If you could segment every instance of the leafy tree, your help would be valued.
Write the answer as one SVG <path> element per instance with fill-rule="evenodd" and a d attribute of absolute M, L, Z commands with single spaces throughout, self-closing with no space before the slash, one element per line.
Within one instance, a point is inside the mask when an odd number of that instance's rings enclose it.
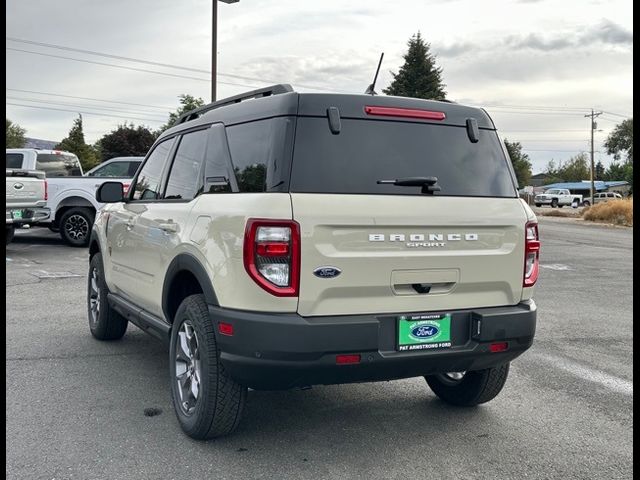
<path fill-rule="evenodd" d="M 26 141 L 25 136 L 26 130 L 19 126 L 19 125 L 12 122 L 6 117 L 6 148 L 22 148 L 25 144 Z"/>
<path fill-rule="evenodd" d="M 169 114 L 169 119 L 167 123 L 159 128 L 156 132 L 156 136 L 157 136 L 169 128 L 185 113 L 195 109 L 204 105 L 205 103 L 203 99 L 199 97 L 195 97 L 191 95 L 187 94 L 181 94 L 179 97 L 179 101 L 180 105 L 176 111 Z"/>
<path fill-rule="evenodd" d="M 84 171 L 86 171 L 98 164 L 98 155 L 93 147 L 85 143 L 85 139 L 83 131 L 83 124 L 82 117 L 81 115 L 76 119 L 75 119 L 67 137 L 62 140 L 55 148 L 61 150 L 73 153 L 78 157 Z"/>
<path fill-rule="evenodd" d="M 625 156 L 625 162 L 632 164 L 633 162 L 633 119 L 631 118 L 623 121 L 617 125 L 604 142 L 608 154 L 613 155 L 615 160 L 620 160 L 623 153 Z"/>
<path fill-rule="evenodd" d="M 435 64 L 435 56 L 430 53 L 430 44 L 425 42 L 419 32 L 408 40 L 408 51 L 403 57 L 405 62 L 397 74 L 391 72 L 394 79 L 390 86 L 382 91 L 388 95 L 439 100 L 444 100 L 446 95 L 445 86 L 442 82 L 442 69 Z"/>
<path fill-rule="evenodd" d="M 528 185 L 531 178 L 531 163 L 528 155 L 522 152 L 522 145 L 518 142 L 510 142 L 505 138 L 505 145 L 509 154 L 518 182 L 518 187 L 521 188 Z"/>
<path fill-rule="evenodd" d="M 604 180 L 605 178 L 605 168 L 601 161 L 598 161 L 595 166 L 595 180 Z"/>
<path fill-rule="evenodd" d="M 631 187 L 631 191 L 633 191 L 633 166 L 631 163 L 627 162 L 622 163 L 618 162 L 613 162 L 608 168 L 605 173 L 605 180 L 610 181 L 627 181 Z"/>
<path fill-rule="evenodd" d="M 565 163 L 560 166 L 557 173 L 565 182 L 578 182 L 584 180 L 590 179 L 590 168 L 589 166 L 590 162 L 586 153 L 581 153 L 571 158 Z"/>
<path fill-rule="evenodd" d="M 563 163 L 559 162 L 557 167 L 554 160 L 552 158 L 547 164 L 544 171 L 547 175 L 547 179 L 545 180 L 545 184 L 550 184 L 562 182 L 564 181 L 560 176 L 559 170 Z"/>
<path fill-rule="evenodd" d="M 157 137 L 151 130 L 144 126 L 140 126 L 136 127 L 132 124 L 128 124 L 119 125 L 109 133 L 104 135 L 95 145 L 98 150 L 102 161 L 119 156 L 145 156 L 148 151 Z"/>

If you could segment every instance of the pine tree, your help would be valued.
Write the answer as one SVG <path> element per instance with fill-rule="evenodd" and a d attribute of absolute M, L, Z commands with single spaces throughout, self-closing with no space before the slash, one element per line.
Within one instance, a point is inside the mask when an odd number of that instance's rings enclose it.
<path fill-rule="evenodd" d="M 397 74 L 391 72 L 394 79 L 390 86 L 382 91 L 388 95 L 438 100 L 444 100 L 446 96 L 445 86 L 442 82 L 442 68 L 436 66 L 434 55 L 430 53 L 430 45 L 422 39 L 420 31 L 408 40 L 408 51 L 403 57 L 405 62 Z"/>
<path fill-rule="evenodd" d="M 80 115 L 74 122 L 72 127 L 69 132 L 68 136 L 61 141 L 55 148 L 61 150 L 73 153 L 78 157 L 84 171 L 88 170 L 99 163 L 98 160 L 97 155 L 93 147 L 85 143 L 82 116 Z"/>

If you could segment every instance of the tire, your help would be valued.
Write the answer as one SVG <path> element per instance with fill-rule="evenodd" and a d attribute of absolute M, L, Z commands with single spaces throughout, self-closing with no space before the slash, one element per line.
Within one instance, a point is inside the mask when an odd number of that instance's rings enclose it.
<path fill-rule="evenodd" d="M 534 205 L 539 208 L 541 207 L 541 204 L 537 203 Z"/>
<path fill-rule="evenodd" d="M 15 234 L 15 227 L 11 226 L 7 226 L 9 227 L 6 227 L 6 245 L 9 245 L 13 239 Z"/>
<path fill-rule="evenodd" d="M 247 389 L 237 383 L 227 375 L 219 359 L 220 354 L 215 337 L 214 325 L 209 316 L 207 307 L 203 294 L 189 296 L 180 304 L 173 322 L 170 345 L 170 372 L 171 396 L 177 418 L 183 430 L 189 437 L 199 440 L 209 439 L 230 434 L 236 429 L 240 421 L 246 400 Z M 198 387 L 195 394 L 192 386 L 194 382 Z"/>
<path fill-rule="evenodd" d="M 71 246 L 78 247 L 85 247 L 89 244 L 91 230 L 94 222 L 95 213 L 91 208 L 77 207 L 69 209 L 63 214 L 59 224 L 60 234 L 64 242 Z"/>
<path fill-rule="evenodd" d="M 587 207 L 591 206 L 590 201 L 586 200 L 584 202 L 583 200 L 582 206 Z"/>
<path fill-rule="evenodd" d="M 558 207 L 558 199 L 554 198 L 555 199 L 552 199 L 551 203 L 551 207 L 554 208 Z"/>
<path fill-rule="evenodd" d="M 507 378 L 510 364 L 506 364 L 496 367 L 482 370 L 466 372 L 461 379 L 453 379 L 448 376 L 450 374 L 441 374 L 425 376 L 427 383 L 434 393 L 442 400 L 447 403 L 458 406 L 473 406 L 488 402 L 497 396 L 503 388 Z"/>
<path fill-rule="evenodd" d="M 109 304 L 107 300 L 107 295 L 109 292 L 104 279 L 102 257 L 101 253 L 97 253 L 91 258 L 88 277 L 87 294 L 87 309 L 89 325 L 92 336 L 99 340 L 116 340 L 122 338 L 126 331 L 128 324 L 128 320 L 113 309 Z"/>
<path fill-rule="evenodd" d="M 558 208 L 563 208 L 564 205 L 558 205 Z"/>

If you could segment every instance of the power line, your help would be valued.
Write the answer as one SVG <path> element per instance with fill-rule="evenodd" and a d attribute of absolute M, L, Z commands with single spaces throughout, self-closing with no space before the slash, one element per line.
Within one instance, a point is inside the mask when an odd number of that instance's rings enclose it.
<path fill-rule="evenodd" d="M 122 118 L 130 120 L 144 120 L 159 123 L 161 124 L 165 122 L 154 119 L 144 118 L 139 117 L 125 116 L 110 114 L 106 114 L 95 112 L 84 111 L 76 110 L 62 109 L 50 107 L 46 107 L 40 106 L 19 104 L 6 102 L 6 105 L 10 105 L 22 107 L 41 109 L 59 111 L 75 113 L 80 113 L 84 114 L 93 115 L 105 117 Z"/>
<path fill-rule="evenodd" d="M 8 96 L 5 98 L 12 100 L 18 101 L 22 101 L 65 106 L 71 107 L 90 108 L 97 108 L 102 110 L 111 111 L 119 113 L 127 113 L 140 114 L 144 115 L 148 114 L 158 118 L 168 118 L 168 116 L 161 117 L 160 115 L 150 112 L 146 111 L 124 110 L 107 106 L 96 105 L 86 104 L 80 104 L 68 103 L 57 101 L 53 101 L 41 99 L 35 99 L 16 97 L 12 97 Z"/>
<path fill-rule="evenodd" d="M 31 54 L 67 60 L 98 65 L 135 71 L 155 74 L 178 78 L 188 79 L 206 82 L 210 82 L 210 79 L 207 79 L 183 75 L 144 69 L 100 62 L 56 55 L 13 48 L 11 47 L 6 47 L 6 50 L 14 51 Z M 228 82 L 219 81 L 218 83 L 223 84 L 246 87 L 249 88 L 258 88 L 254 85 L 250 85 Z"/>
<path fill-rule="evenodd" d="M 606 114 L 619 117 L 625 118 L 629 118 L 632 116 L 628 115 L 619 114 L 615 113 L 606 111 L 601 111 L 605 114 Z"/>
<path fill-rule="evenodd" d="M 27 44 L 68 51 L 109 58 L 122 60 L 149 65 L 207 74 L 211 74 L 210 70 L 201 69 L 147 60 L 95 51 L 75 48 L 43 42 L 39 42 L 11 37 L 6 37 L 7 40 Z M 282 82 L 260 78 L 217 72 L 217 76 L 222 76 L 244 80 L 271 83 L 277 84 Z M 303 88 L 333 92 L 339 92 L 339 91 L 311 85 L 298 84 L 296 85 Z M 232 82 L 227 84 L 235 85 Z"/>
<path fill-rule="evenodd" d="M 494 113 L 501 114 L 525 114 L 544 115 L 567 116 L 582 116 L 582 113 L 572 113 L 568 112 L 564 113 L 544 111 L 494 111 L 497 109 L 491 109 Z"/>
<path fill-rule="evenodd" d="M 144 104 L 135 103 L 101 99 L 97 98 L 73 96 L 53 93 L 35 91 L 9 88 L 7 86 L 6 90 L 25 93 L 29 93 L 41 95 L 53 96 L 77 99 L 96 101 L 119 104 L 136 106 L 140 106 L 159 109 L 166 110 L 171 110 L 176 107 L 167 107 Z"/>
<path fill-rule="evenodd" d="M 579 153 L 586 153 L 586 151 L 584 150 L 571 150 L 551 149 L 533 149 L 523 148 L 521 149 L 525 151 L 546 152 L 558 152 Z M 600 150 L 595 152 L 600 153 Z"/>

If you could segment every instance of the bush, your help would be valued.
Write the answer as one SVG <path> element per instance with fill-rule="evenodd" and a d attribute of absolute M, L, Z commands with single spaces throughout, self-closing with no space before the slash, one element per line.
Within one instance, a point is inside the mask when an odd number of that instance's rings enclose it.
<path fill-rule="evenodd" d="M 619 200 L 612 200 L 594 205 L 589 208 L 584 210 L 583 214 L 583 218 L 589 221 L 610 223 L 620 225 L 633 226 L 633 204 L 631 199 L 621 199 Z"/>
<path fill-rule="evenodd" d="M 571 213 L 555 209 L 551 210 L 549 210 L 541 211 L 537 212 L 536 214 L 541 216 L 558 217 L 567 217 L 574 216 Z"/>

